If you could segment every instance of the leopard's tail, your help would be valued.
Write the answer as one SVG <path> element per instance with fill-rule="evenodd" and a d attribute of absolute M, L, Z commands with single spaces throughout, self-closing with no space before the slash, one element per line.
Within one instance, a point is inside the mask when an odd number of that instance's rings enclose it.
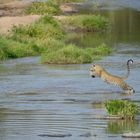
<path fill-rule="evenodd" d="M 125 80 L 129 77 L 130 73 L 130 64 L 133 64 L 133 60 L 131 59 L 130 58 L 127 62 L 127 73 L 125 77 L 121 77 Z"/>

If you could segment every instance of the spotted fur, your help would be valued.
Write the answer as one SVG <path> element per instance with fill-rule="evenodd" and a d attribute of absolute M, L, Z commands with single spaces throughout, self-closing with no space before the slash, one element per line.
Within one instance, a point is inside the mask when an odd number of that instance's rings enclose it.
<path fill-rule="evenodd" d="M 131 59 L 127 61 L 127 75 L 123 77 L 118 76 L 114 75 L 111 74 L 104 69 L 101 65 L 95 64 L 91 66 L 90 70 L 90 74 L 93 78 L 95 77 L 99 77 L 106 82 L 110 84 L 113 84 L 118 86 L 122 88 L 126 93 L 131 94 L 135 92 L 135 90 L 124 81 L 129 77 L 130 73 L 130 63 L 133 63 L 133 60 Z"/>

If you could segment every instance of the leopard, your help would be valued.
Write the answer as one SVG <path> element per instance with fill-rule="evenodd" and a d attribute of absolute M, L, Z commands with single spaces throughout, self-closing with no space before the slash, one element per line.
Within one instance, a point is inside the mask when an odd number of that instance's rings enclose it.
<path fill-rule="evenodd" d="M 95 78 L 96 77 L 102 78 L 101 79 L 109 84 L 113 84 L 118 86 L 125 92 L 123 93 L 131 94 L 135 93 L 135 90 L 131 86 L 127 84 L 125 80 L 128 79 L 128 78 L 130 74 L 130 64 L 133 64 L 133 60 L 131 59 L 130 58 L 127 62 L 127 72 L 126 76 L 123 77 L 115 75 L 110 73 L 102 66 L 98 64 L 92 64 L 91 68 L 90 69 L 90 73 L 91 77 Z"/>

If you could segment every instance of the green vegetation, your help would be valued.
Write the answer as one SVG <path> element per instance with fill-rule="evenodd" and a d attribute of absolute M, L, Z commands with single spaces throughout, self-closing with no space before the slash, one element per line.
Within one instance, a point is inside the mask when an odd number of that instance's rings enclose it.
<path fill-rule="evenodd" d="M 125 100 L 112 100 L 105 103 L 105 105 L 107 110 L 110 115 L 114 115 L 124 118 L 130 119 L 134 119 L 137 114 L 138 114 L 139 110 L 137 105 L 129 101 Z"/>
<path fill-rule="evenodd" d="M 61 12 L 60 5 L 64 3 L 78 2 L 82 2 L 85 0 L 49 0 L 46 2 L 33 2 L 30 6 L 25 9 L 25 13 L 28 14 L 36 14 L 47 15 L 45 14 L 57 15 L 61 14 Z"/>
<path fill-rule="evenodd" d="M 33 2 L 30 6 L 25 9 L 25 13 L 28 14 L 39 14 L 43 15 L 48 14 L 57 15 L 61 13 L 60 7 L 59 7 L 58 3 L 53 0 L 48 0 L 48 2 Z"/>
<path fill-rule="evenodd" d="M 31 44 L 26 45 L 22 43 L 14 41 L 10 39 L 8 39 L 4 37 L 0 36 L 0 60 L 4 60 L 10 58 L 17 58 L 21 57 L 30 56 L 36 55 L 38 54 L 38 50 L 36 46 L 37 45 L 29 45 Z"/>
<path fill-rule="evenodd" d="M 18 41 L 23 42 L 29 42 L 33 40 L 34 42 L 37 38 L 37 40 L 45 40 L 49 38 L 58 39 L 60 40 L 64 38 L 64 32 L 59 22 L 52 17 L 50 16 L 45 16 L 43 17 L 37 22 L 33 24 L 25 26 L 22 26 L 14 27 L 11 34 L 11 38 Z"/>
<path fill-rule="evenodd" d="M 62 64 L 77 63 L 84 63 L 89 62 L 89 59 L 91 62 L 91 58 L 90 55 L 86 52 L 88 51 L 85 51 L 72 44 L 68 45 L 65 45 L 67 46 L 61 48 L 61 49 L 56 50 L 58 51 L 49 51 L 49 52 L 47 51 L 46 53 L 42 54 L 42 62 L 49 63 L 57 63 Z"/>
<path fill-rule="evenodd" d="M 51 0 L 54 1 L 60 4 L 62 3 L 66 3 L 79 2 L 84 2 L 86 0 Z"/>
<path fill-rule="evenodd" d="M 10 58 L 15 58 L 27 56 L 41 55 L 41 61 L 44 63 L 68 64 L 73 63 L 73 64 L 80 63 L 89 63 L 96 59 L 100 59 L 102 55 L 103 56 L 108 55 L 112 51 L 109 47 L 102 43 L 92 48 L 82 48 L 74 44 L 66 43 L 67 32 L 65 31 L 64 27 L 69 28 L 68 26 L 79 30 L 86 31 L 101 31 L 106 30 L 109 26 L 108 20 L 100 16 L 87 15 L 83 15 L 69 16 L 65 18 L 60 21 L 53 17 L 52 15 L 57 15 L 61 13 L 60 4 L 64 3 L 73 2 L 80 2 L 84 0 L 49 0 L 46 2 L 34 2 L 25 10 L 27 14 L 41 14 L 45 15 L 36 22 L 32 24 L 24 26 L 22 25 L 18 27 L 14 26 L 10 34 L 10 35 L 4 37 L 0 36 L 0 60 L 4 60 Z"/>
<path fill-rule="evenodd" d="M 112 50 L 104 44 L 102 44 L 96 47 L 92 48 L 81 48 L 73 44 L 66 44 L 65 42 L 65 38 L 66 34 L 62 28 L 62 24 L 55 19 L 51 16 L 45 16 L 40 19 L 40 20 L 33 24 L 24 26 L 13 27 L 12 31 L 10 35 L 10 36 L 3 38 L 1 36 L 1 44 L 0 53 L 2 54 L 0 59 L 14 58 L 28 56 L 38 55 L 42 54 L 41 57 L 41 61 L 44 63 L 51 63 L 64 64 L 75 63 L 73 64 L 80 63 L 89 63 L 96 59 L 100 59 L 102 55 L 103 56 L 110 54 Z M 6 45 L 1 45 L 4 44 Z"/>
<path fill-rule="evenodd" d="M 109 29 L 110 25 L 110 22 L 106 18 L 99 15 L 71 15 L 73 16 L 68 16 L 60 21 L 66 26 L 66 29 L 74 30 L 78 31 L 77 30 L 83 31 L 82 30 L 90 32 L 99 31 L 104 31 L 108 29 Z"/>
<path fill-rule="evenodd" d="M 104 44 L 101 44 L 100 46 L 93 48 L 80 48 L 77 46 L 73 44 L 70 44 L 66 45 L 62 45 L 60 49 L 54 50 L 56 51 L 49 49 L 51 50 L 48 50 L 44 53 L 42 54 L 41 59 L 43 63 L 49 63 L 53 64 L 51 63 L 60 64 L 70 64 L 85 63 L 89 63 L 93 61 L 94 60 L 100 59 L 102 55 L 106 55 L 110 53 L 111 51 L 111 49 Z"/>
<path fill-rule="evenodd" d="M 80 48 L 80 47 L 73 44 L 66 44 L 65 42 L 65 38 L 66 34 L 62 28 L 62 24 L 54 18 L 51 16 L 44 16 L 38 21 L 30 25 L 14 27 L 13 28 L 11 33 L 10 36 L 3 38 L 1 36 L 1 47 L 2 45 L 0 52 L 2 54 L 0 59 L 15 58 L 27 56 L 41 55 L 41 61 L 44 63 L 51 63 L 64 64 L 75 63 L 73 64 L 80 63 L 89 63 L 96 59 L 100 59 L 102 55 L 103 56 L 110 54 L 112 50 L 104 44 L 102 44 L 96 47 L 92 48 Z"/>

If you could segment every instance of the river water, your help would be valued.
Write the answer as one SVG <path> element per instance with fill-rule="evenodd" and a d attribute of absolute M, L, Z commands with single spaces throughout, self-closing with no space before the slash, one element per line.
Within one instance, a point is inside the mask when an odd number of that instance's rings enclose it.
<path fill-rule="evenodd" d="M 40 59 L 39 57 L 33 57 L 10 60 L 0 63 L 0 140 L 45 140 L 43 139 L 52 140 L 58 139 L 71 140 L 118 140 L 125 139 L 121 137 L 122 133 L 131 131 L 138 132 L 140 131 L 140 116 L 138 115 L 135 121 L 119 120 L 109 120 L 104 118 L 107 114 L 103 104 L 106 100 L 113 99 L 126 99 L 134 101 L 140 105 L 140 76 L 139 72 L 140 66 L 140 13 L 137 1 L 135 1 L 125 0 L 125 6 L 120 5 L 120 0 L 117 0 L 115 7 L 119 7 L 113 11 L 113 6 L 108 8 L 106 0 L 99 1 L 95 1 L 102 10 L 98 9 L 95 11 L 91 8 L 95 8 L 95 2 L 90 0 L 90 2 L 94 5 L 87 10 L 83 7 L 81 11 L 99 13 L 109 17 L 112 23 L 112 33 L 103 34 L 82 34 L 78 35 L 74 34 L 68 41 L 79 44 L 86 47 L 91 47 L 100 43 L 104 42 L 106 43 L 115 49 L 114 53 L 109 56 L 104 58 L 101 60 L 95 62 L 101 64 L 112 73 L 120 75 L 126 74 L 126 61 L 131 58 L 135 61 L 131 68 L 131 73 L 129 79 L 126 81 L 132 86 L 133 86 L 136 92 L 134 95 L 125 95 L 120 88 L 115 86 L 106 84 L 101 80 L 97 78 L 94 79 L 89 76 L 89 69 L 92 64 L 68 65 L 44 65 L 39 63 Z M 131 5 L 127 6 L 128 2 L 132 3 Z M 113 3 L 114 1 L 108 0 Z"/>

